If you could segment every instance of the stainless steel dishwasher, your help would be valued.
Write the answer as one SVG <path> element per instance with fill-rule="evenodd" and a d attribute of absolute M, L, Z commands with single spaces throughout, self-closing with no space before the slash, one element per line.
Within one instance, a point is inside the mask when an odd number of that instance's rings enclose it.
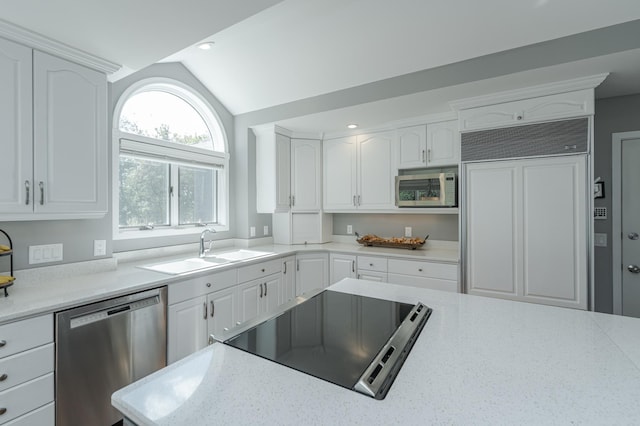
<path fill-rule="evenodd" d="M 111 404 L 111 393 L 161 368 L 166 366 L 166 325 L 167 289 L 164 287 L 108 300 L 56 313 L 56 425 L 113 425 L 122 421 L 122 416 Z"/>

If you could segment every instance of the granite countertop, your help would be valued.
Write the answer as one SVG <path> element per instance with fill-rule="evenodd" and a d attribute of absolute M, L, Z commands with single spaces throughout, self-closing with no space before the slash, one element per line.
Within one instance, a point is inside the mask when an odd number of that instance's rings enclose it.
<path fill-rule="evenodd" d="M 518 302 L 351 279 L 346 279 L 332 286 L 334 290 L 412 303 L 420 301 L 433 308 L 433 313 L 385 399 L 379 401 L 219 343 L 210 346 L 115 393 L 111 403 L 138 425 L 246 424 L 392 424 L 405 423 L 434 424 L 640 424 L 640 319 Z"/>
<path fill-rule="evenodd" d="M 352 242 L 300 245 L 263 245 L 248 247 L 249 250 L 268 252 L 269 255 L 244 261 L 232 263 L 179 275 L 170 275 L 139 268 L 143 265 L 193 257 L 197 257 L 197 248 L 190 252 L 160 257 L 130 260 L 117 262 L 114 258 L 71 264 L 67 264 L 16 271 L 16 283 L 8 289 L 9 297 L 0 297 L 0 324 L 41 314 L 54 312 L 80 305 L 166 285 L 189 278 L 209 274 L 214 272 L 304 252 L 335 252 L 351 254 L 372 255 L 451 263 L 457 263 L 459 258 L 457 243 L 449 242 L 427 241 L 425 248 L 418 250 L 410 250 L 364 247 Z M 215 250 L 221 252 L 234 250 L 236 248 L 227 246 Z"/>

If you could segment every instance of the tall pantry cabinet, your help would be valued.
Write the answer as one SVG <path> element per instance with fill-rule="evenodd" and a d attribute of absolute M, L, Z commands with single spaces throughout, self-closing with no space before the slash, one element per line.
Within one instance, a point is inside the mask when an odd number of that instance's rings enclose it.
<path fill-rule="evenodd" d="M 462 177 L 464 183 L 462 196 L 461 245 L 463 285 L 466 293 L 588 310 L 591 273 L 592 207 L 590 146 L 593 122 L 593 88 L 582 90 L 483 106 L 463 107 L 460 112 Z"/>

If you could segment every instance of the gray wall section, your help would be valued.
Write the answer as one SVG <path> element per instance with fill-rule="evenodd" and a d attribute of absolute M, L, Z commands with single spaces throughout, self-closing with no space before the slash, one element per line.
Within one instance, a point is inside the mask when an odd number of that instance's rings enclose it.
<path fill-rule="evenodd" d="M 49 264 L 28 265 L 28 246 L 33 245 L 63 243 L 63 261 L 58 263 L 68 263 L 97 259 L 93 255 L 93 240 L 107 240 L 107 257 L 111 256 L 113 252 L 197 242 L 197 235 L 155 238 L 142 240 L 127 240 L 113 241 L 112 236 L 111 175 L 111 147 L 112 141 L 111 132 L 114 107 L 120 96 L 131 84 L 142 79 L 154 77 L 165 77 L 178 80 L 193 88 L 206 98 L 216 110 L 226 131 L 231 155 L 230 174 L 230 231 L 217 234 L 216 239 L 235 237 L 236 210 L 235 195 L 238 187 L 233 178 L 233 171 L 236 166 L 234 161 L 237 157 L 234 148 L 234 118 L 220 102 L 180 63 L 165 63 L 153 65 L 109 86 L 109 113 L 108 122 L 109 134 L 107 140 L 109 148 L 109 211 L 105 217 L 100 219 L 6 222 L 0 222 L 0 227 L 10 235 L 14 243 L 14 266 L 16 270 L 49 265 Z M 0 271 L 9 270 L 8 262 L 0 259 Z"/>
<path fill-rule="evenodd" d="M 621 132 L 634 131 L 640 131 L 640 95 L 631 95 L 599 100 L 595 104 L 594 139 L 594 177 L 600 177 L 605 183 L 605 198 L 594 200 L 595 207 L 606 207 L 608 212 L 607 220 L 594 220 L 595 233 L 607 233 L 608 247 L 595 247 L 595 310 L 600 312 L 613 313 L 612 272 L 612 246 L 617 240 L 612 234 L 612 217 L 621 212 L 612 210 L 611 199 L 612 155 L 612 134 Z"/>
<path fill-rule="evenodd" d="M 343 214 L 333 214 L 333 234 L 338 235 L 347 235 L 347 225 L 353 225 L 353 230 L 361 235 L 368 234 L 374 234 L 383 237 L 404 236 L 405 227 L 410 226 L 414 237 L 424 237 L 428 235 L 430 240 L 458 241 L 458 214 L 443 215 L 437 214 L 361 214 L 345 213 Z"/>

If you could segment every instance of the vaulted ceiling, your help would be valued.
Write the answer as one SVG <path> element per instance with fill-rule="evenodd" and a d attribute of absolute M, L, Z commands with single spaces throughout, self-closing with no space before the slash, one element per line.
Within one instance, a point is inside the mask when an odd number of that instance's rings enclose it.
<path fill-rule="evenodd" d="M 640 39 L 635 26 L 627 27 L 623 24 L 640 19 L 640 2 L 636 0 L 482 0 L 250 0 L 193 0 L 169 1 L 147 0 L 3 0 L 0 14 L 1 19 L 122 65 L 122 69 L 110 77 L 112 81 L 156 62 L 181 61 L 235 115 L 249 114 L 331 94 L 347 93 L 352 88 L 370 88 L 381 92 L 357 107 L 345 101 L 345 110 L 333 108 L 319 115 L 308 111 L 282 121 L 293 127 L 309 128 L 337 126 L 347 113 L 378 119 L 440 111 L 446 100 L 599 72 L 612 72 L 598 95 L 607 96 L 640 92 Z M 498 67 L 490 73 L 482 57 L 497 65 L 506 57 L 521 66 Z M 202 41 L 214 41 L 213 49 L 204 51 L 194 47 Z M 409 88 L 406 76 L 421 76 Z"/>

